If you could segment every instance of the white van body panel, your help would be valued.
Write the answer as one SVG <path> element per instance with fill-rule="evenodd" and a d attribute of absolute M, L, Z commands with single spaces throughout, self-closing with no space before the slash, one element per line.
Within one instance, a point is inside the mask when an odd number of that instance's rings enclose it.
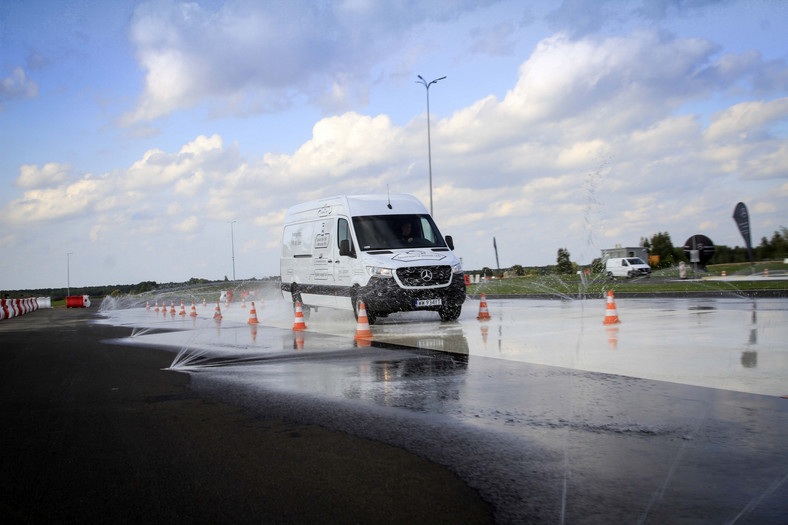
<path fill-rule="evenodd" d="M 383 316 L 393 311 L 422 308 L 410 308 L 404 297 L 411 297 L 426 309 L 437 309 L 439 299 L 444 306 L 464 299 L 464 278 L 459 261 L 440 234 L 422 203 L 409 194 L 383 195 L 337 196 L 296 205 L 287 210 L 283 226 L 280 272 L 283 297 L 292 301 L 299 297 L 303 305 L 332 307 L 353 310 L 355 298 L 362 292 L 369 312 L 371 303 Z M 399 246 L 391 237 L 396 233 L 389 228 L 397 221 L 412 223 L 418 231 L 432 238 L 418 239 L 424 246 Z M 347 239 L 354 250 L 351 255 L 339 253 L 341 239 Z M 387 293 L 396 305 L 387 306 L 384 300 Z M 356 227 L 362 227 L 362 241 L 367 244 L 361 245 Z M 462 283 L 461 295 L 457 279 Z M 414 277 L 412 272 L 419 272 L 419 277 Z"/>
<path fill-rule="evenodd" d="M 631 278 L 644 275 L 650 277 L 651 271 L 651 267 L 638 257 L 627 257 L 625 258 L 611 258 L 606 261 L 606 273 L 608 277 L 613 278 L 620 277 Z"/>

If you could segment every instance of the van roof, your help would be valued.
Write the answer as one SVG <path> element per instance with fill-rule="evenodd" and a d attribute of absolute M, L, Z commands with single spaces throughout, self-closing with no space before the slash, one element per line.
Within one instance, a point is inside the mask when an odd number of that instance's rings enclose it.
<path fill-rule="evenodd" d="M 288 209 L 285 218 L 285 223 L 316 217 L 324 217 L 339 214 L 345 214 L 349 216 L 387 215 L 410 214 L 429 214 L 423 204 L 414 196 L 407 194 L 366 194 L 364 195 L 339 195 L 295 205 Z"/>

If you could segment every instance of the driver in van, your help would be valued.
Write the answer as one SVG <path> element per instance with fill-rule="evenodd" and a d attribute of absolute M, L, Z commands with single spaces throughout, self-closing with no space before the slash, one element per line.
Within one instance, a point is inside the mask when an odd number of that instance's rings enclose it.
<path fill-rule="evenodd" d="M 414 239 L 412 232 L 412 226 L 410 222 L 404 222 L 401 226 L 401 231 L 400 240 L 405 243 L 412 243 Z"/>

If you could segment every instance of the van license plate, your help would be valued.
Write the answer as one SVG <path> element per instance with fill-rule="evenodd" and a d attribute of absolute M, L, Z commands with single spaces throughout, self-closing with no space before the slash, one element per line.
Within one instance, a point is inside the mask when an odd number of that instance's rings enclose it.
<path fill-rule="evenodd" d="M 424 299 L 416 300 L 415 307 L 422 307 L 441 306 L 443 301 L 439 298 L 435 299 Z"/>

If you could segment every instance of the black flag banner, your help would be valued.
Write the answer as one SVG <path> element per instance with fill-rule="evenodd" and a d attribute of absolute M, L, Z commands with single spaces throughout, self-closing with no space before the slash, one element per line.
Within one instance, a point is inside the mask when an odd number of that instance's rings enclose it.
<path fill-rule="evenodd" d="M 746 206 L 743 202 L 739 202 L 736 206 L 733 215 L 734 219 L 745 242 L 750 262 L 753 262 L 749 216 Z"/>

